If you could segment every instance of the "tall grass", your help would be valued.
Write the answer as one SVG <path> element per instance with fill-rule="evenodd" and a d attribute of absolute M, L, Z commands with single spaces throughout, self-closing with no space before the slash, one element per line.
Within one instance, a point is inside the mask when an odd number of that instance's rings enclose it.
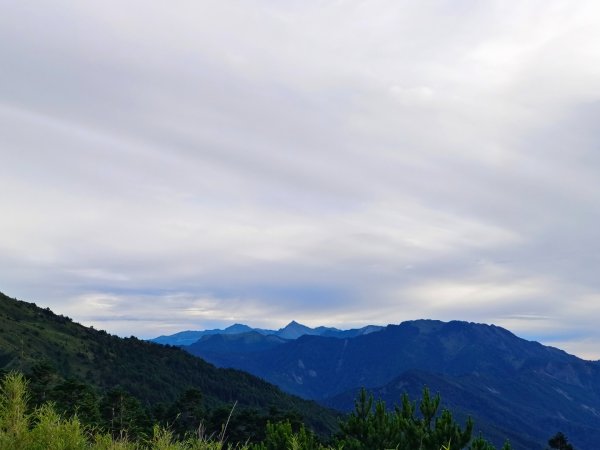
<path fill-rule="evenodd" d="M 5 376 L 0 384 L 0 450 L 234 450 L 249 450 L 248 446 L 231 445 L 224 442 L 224 434 L 219 435 L 219 440 L 206 439 L 202 436 L 191 436 L 182 441 L 176 441 L 171 431 L 163 427 L 155 426 L 151 437 L 133 442 L 128 440 L 126 436 L 116 438 L 106 433 L 85 427 L 76 416 L 69 418 L 61 417 L 50 403 L 45 404 L 28 414 L 28 404 L 27 383 L 22 374 L 12 372 Z"/>

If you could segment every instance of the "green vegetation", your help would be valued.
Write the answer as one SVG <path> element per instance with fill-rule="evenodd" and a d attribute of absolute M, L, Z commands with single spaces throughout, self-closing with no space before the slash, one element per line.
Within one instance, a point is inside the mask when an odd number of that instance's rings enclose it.
<path fill-rule="evenodd" d="M 444 411 L 438 416 L 439 395 L 432 399 L 426 389 L 420 404 L 421 417 L 415 415 L 415 405 L 405 396 L 401 407 L 391 413 L 386 411 L 383 403 L 378 402 L 373 410 L 373 399 L 363 391 L 356 403 L 356 410 L 341 425 L 341 430 L 330 447 L 324 446 L 314 434 L 301 425 L 295 430 L 289 420 L 276 423 L 267 423 L 264 440 L 257 443 L 234 444 L 226 436 L 230 413 L 219 434 L 206 438 L 202 426 L 194 433 L 187 432 L 181 437 L 167 427 L 153 425 L 150 434 L 138 433 L 134 438 L 128 425 L 135 422 L 119 419 L 120 427 L 111 431 L 83 424 L 78 415 L 66 416 L 58 413 L 53 403 L 46 403 L 31 410 L 28 406 L 29 392 L 25 376 L 16 372 L 10 372 L 4 376 L 0 386 L 0 450 L 41 450 L 45 449 L 68 450 L 228 450 L 332 450 L 336 449 L 381 450 L 392 448 L 399 450 L 496 450 L 481 437 L 471 440 L 472 422 L 468 421 L 464 430 L 454 422 L 450 411 Z M 510 446 L 506 444 L 502 450 L 509 450 Z"/>
<path fill-rule="evenodd" d="M 254 442 L 264 439 L 267 422 L 288 420 L 296 426 L 302 422 L 319 436 L 327 436 L 337 430 L 338 414 L 316 404 L 285 393 L 273 385 L 241 371 L 220 369 L 178 348 L 154 344 L 131 337 L 124 339 L 75 323 L 67 317 L 57 315 L 32 303 L 22 302 L 0 294 L 0 371 L 16 370 L 25 374 L 30 384 L 30 402 L 35 407 L 49 401 L 55 402 L 57 412 L 68 418 L 75 413 L 85 426 L 99 426 L 116 434 L 126 428 L 132 437 L 151 434 L 153 423 L 168 425 L 177 438 L 198 426 L 198 417 L 202 416 L 208 430 L 218 430 L 229 414 L 235 401 L 237 405 L 229 423 L 229 435 L 231 439 Z"/>
<path fill-rule="evenodd" d="M 495 447 L 481 437 L 472 439 L 473 422 L 469 419 L 463 429 L 455 422 L 450 411 L 444 410 L 439 413 L 440 398 L 438 394 L 432 398 L 427 388 L 425 388 L 417 411 L 417 405 L 409 400 L 407 394 L 403 395 L 401 407 L 397 406 L 393 412 L 388 412 L 383 401 L 378 401 L 373 407 L 373 396 L 368 396 L 364 388 L 355 402 L 355 411 L 342 423 L 339 443 L 347 450 L 379 449 L 414 450 L 464 449 L 481 450 L 495 450 Z M 510 446 L 507 442 L 501 450 L 510 450 Z"/>
<path fill-rule="evenodd" d="M 274 386 L 241 371 L 219 369 L 177 348 L 148 343 L 134 338 L 123 339 L 80 325 L 33 304 L 17 301 L 0 294 L 0 423 L 0 450 L 39 449 L 168 450 L 301 450 L 495 450 L 493 446 L 481 437 L 472 438 L 473 424 L 470 419 L 461 427 L 448 410 L 440 410 L 440 396 L 432 397 L 426 389 L 420 403 L 412 403 L 405 394 L 400 405 L 391 411 L 363 391 L 356 400 L 354 412 L 344 418 L 315 404 L 284 393 Z M 561 433 L 549 441 L 551 448 L 573 449 Z M 511 449 L 506 443 L 502 450 Z"/>

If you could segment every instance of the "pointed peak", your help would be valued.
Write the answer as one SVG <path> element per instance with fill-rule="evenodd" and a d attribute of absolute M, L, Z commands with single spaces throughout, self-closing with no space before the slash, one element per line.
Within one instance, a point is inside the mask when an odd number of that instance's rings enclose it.
<path fill-rule="evenodd" d="M 309 327 L 294 320 L 293 320 L 280 330 L 311 330 L 313 329 Z"/>
<path fill-rule="evenodd" d="M 313 329 L 297 322 L 293 319 L 290 323 L 283 328 L 279 329 L 276 334 L 281 337 L 288 339 L 295 339 L 303 335 L 308 334 L 314 334 Z"/>

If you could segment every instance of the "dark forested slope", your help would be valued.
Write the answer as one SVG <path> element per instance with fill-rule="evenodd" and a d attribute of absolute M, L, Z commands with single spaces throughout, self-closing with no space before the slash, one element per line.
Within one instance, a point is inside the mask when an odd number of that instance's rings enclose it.
<path fill-rule="evenodd" d="M 131 394 L 145 405 L 174 402 L 182 393 L 191 388 L 201 391 L 203 405 L 208 408 L 218 408 L 238 402 L 240 408 L 251 408 L 262 412 L 275 411 L 286 411 L 299 415 L 308 424 L 318 431 L 325 432 L 335 428 L 336 418 L 331 412 L 313 403 L 284 393 L 280 389 L 249 374 L 233 369 L 220 369 L 178 348 L 160 345 L 140 340 L 133 337 L 124 339 L 76 323 L 66 317 L 55 314 L 48 309 L 39 308 L 35 304 L 19 301 L 0 293 L 0 370 L 19 370 L 25 373 L 31 373 L 41 365 L 49 367 L 63 378 L 76 379 L 105 391 L 118 387 Z"/>

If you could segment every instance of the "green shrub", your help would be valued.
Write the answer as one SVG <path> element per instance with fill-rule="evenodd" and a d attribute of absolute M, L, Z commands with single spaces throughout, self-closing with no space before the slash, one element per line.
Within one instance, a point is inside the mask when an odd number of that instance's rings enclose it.
<path fill-rule="evenodd" d="M 35 450 L 82 450 L 88 447 L 87 437 L 84 428 L 76 416 L 68 419 L 63 419 L 55 410 L 52 404 L 45 404 L 36 410 L 33 416 L 34 425 L 29 432 L 29 444 L 28 449 Z"/>
<path fill-rule="evenodd" d="M 27 414 L 27 384 L 22 374 L 11 372 L 4 377 L 0 385 L 0 450 L 8 449 L 17 450 L 28 448 L 28 441 L 29 417 Z"/>

